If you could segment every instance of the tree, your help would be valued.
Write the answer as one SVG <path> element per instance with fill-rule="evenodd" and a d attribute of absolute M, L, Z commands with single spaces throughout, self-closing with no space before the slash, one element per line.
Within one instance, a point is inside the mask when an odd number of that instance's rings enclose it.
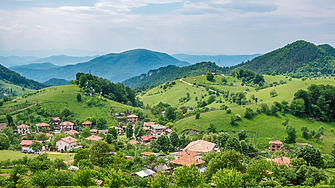
<path fill-rule="evenodd" d="M 23 167 L 20 165 L 16 166 L 10 171 L 10 178 L 14 183 L 15 187 L 16 186 L 20 178 L 20 176 L 25 175 L 28 171 L 28 169 L 24 167 Z"/>
<path fill-rule="evenodd" d="M 10 141 L 8 137 L 6 137 L 8 136 L 2 133 L 0 133 L 0 150 L 7 150 L 10 146 Z"/>
<path fill-rule="evenodd" d="M 8 125 L 10 126 L 15 125 L 13 123 L 13 119 L 11 115 L 9 114 L 7 114 L 6 117 Z"/>
<path fill-rule="evenodd" d="M 100 128 L 104 128 L 102 127 L 108 122 L 103 118 L 99 118 L 97 122 L 97 126 Z"/>
<path fill-rule="evenodd" d="M 276 93 L 275 89 L 274 89 L 270 91 L 270 95 L 271 97 L 275 97 L 277 95 L 277 91 Z"/>
<path fill-rule="evenodd" d="M 217 133 L 206 133 L 203 137 L 202 139 L 209 142 L 216 143 L 217 143 L 217 139 L 218 135 Z"/>
<path fill-rule="evenodd" d="M 214 79 L 214 75 L 210 72 L 207 72 L 206 74 L 206 78 L 208 81 L 212 81 Z"/>
<path fill-rule="evenodd" d="M 54 161 L 54 165 L 58 170 L 59 172 L 61 168 L 65 168 L 66 166 L 66 165 L 62 159 L 56 158 Z"/>
<path fill-rule="evenodd" d="M 195 118 L 198 119 L 200 118 L 200 112 L 196 112 L 196 114 Z"/>
<path fill-rule="evenodd" d="M 80 93 L 78 93 L 76 99 L 77 97 L 77 101 L 80 102 L 82 99 L 82 97 Z"/>
<path fill-rule="evenodd" d="M 87 167 L 93 170 L 94 166 L 94 165 L 90 160 L 86 159 L 83 159 L 79 161 L 78 166 L 80 168 L 81 168 Z"/>
<path fill-rule="evenodd" d="M 172 121 L 175 120 L 175 116 L 174 109 L 170 106 L 168 107 L 167 108 L 165 114 L 165 116 L 167 119 Z"/>
<path fill-rule="evenodd" d="M 71 113 L 71 112 L 69 108 L 67 107 L 63 107 L 60 112 L 61 116 L 62 117 L 66 117 L 72 114 Z"/>
<path fill-rule="evenodd" d="M 289 125 L 286 125 L 286 130 L 288 135 L 285 139 L 286 142 L 289 143 L 295 143 L 296 135 L 296 131 L 294 127 Z"/>
<path fill-rule="evenodd" d="M 113 138 L 115 138 L 111 135 L 113 134 L 107 134 L 105 140 L 108 144 L 111 144 L 113 142 Z"/>
<path fill-rule="evenodd" d="M 227 141 L 230 137 L 230 135 L 228 133 L 224 132 L 220 132 L 218 135 L 217 141 L 217 145 L 221 148 L 225 147 Z"/>
<path fill-rule="evenodd" d="M 302 134 L 303 138 L 308 139 L 309 139 L 308 131 L 309 133 L 309 131 L 307 127 L 305 126 L 304 125 L 301 129 Z"/>
<path fill-rule="evenodd" d="M 217 132 L 216 128 L 214 124 L 210 123 L 208 128 L 207 129 L 207 133 L 217 133 Z"/>
<path fill-rule="evenodd" d="M 86 138 L 90 136 L 91 136 L 90 128 L 87 126 L 82 130 L 83 131 L 79 134 L 83 137 Z"/>
<path fill-rule="evenodd" d="M 79 161 L 85 159 L 89 159 L 89 154 L 90 154 L 88 150 L 86 149 L 82 149 L 78 151 L 77 151 L 74 157 L 74 165 L 77 165 Z"/>
<path fill-rule="evenodd" d="M 324 166 L 324 162 L 322 156 L 321 158 L 321 153 L 317 149 L 312 146 L 306 145 L 305 145 L 301 147 L 296 151 L 296 157 L 299 158 L 303 158 L 307 163 L 307 165 L 312 166 L 319 168 L 323 168 Z"/>
<path fill-rule="evenodd" d="M 173 175 L 172 174 L 173 180 L 173 182 L 179 187 L 196 187 L 200 184 L 202 180 L 200 172 L 197 168 L 195 164 L 194 163 L 189 166 L 184 165 L 175 169 Z"/>
<path fill-rule="evenodd" d="M 236 187 L 242 187 L 243 181 L 242 175 L 241 173 L 236 171 L 237 170 L 220 169 L 220 170 L 216 172 L 214 176 L 212 177 L 212 181 L 216 186 L 217 188 Z"/>
<path fill-rule="evenodd" d="M 136 139 L 138 137 L 140 137 L 146 134 L 146 133 L 143 128 L 141 123 L 139 122 L 135 124 L 135 126 L 134 131 Z"/>
<path fill-rule="evenodd" d="M 179 138 L 177 133 L 175 132 L 177 131 L 173 131 L 170 136 L 171 145 L 175 147 L 178 147 L 179 145 Z"/>
<path fill-rule="evenodd" d="M 89 149 L 90 155 L 90 159 L 94 164 L 98 166 L 102 166 L 103 160 L 103 158 L 110 156 L 110 152 L 113 152 L 115 149 L 110 145 L 107 142 L 100 140 L 96 141 L 94 141 L 91 145 Z"/>
<path fill-rule="evenodd" d="M 117 129 L 114 128 L 110 128 L 109 127 L 108 132 L 107 136 L 108 134 L 111 135 L 114 140 L 116 140 L 118 135 Z M 110 144 L 107 140 L 106 138 L 106 141 Z"/>
<path fill-rule="evenodd" d="M 128 138 L 132 138 L 133 136 L 133 125 L 130 123 L 128 123 L 125 132 L 126 130 L 126 137 Z"/>
<path fill-rule="evenodd" d="M 55 182 L 54 174 L 54 170 L 52 169 L 50 169 L 45 171 L 41 170 L 35 173 L 34 174 L 31 178 L 31 180 L 32 184 L 39 187 L 44 188 L 48 186 L 53 186 Z"/>
<path fill-rule="evenodd" d="M 109 171 L 106 181 L 107 183 L 110 188 L 114 188 L 123 187 L 123 185 L 127 184 L 128 182 L 126 179 L 126 178 L 123 172 L 119 169 L 118 171 L 113 168 Z"/>
<path fill-rule="evenodd" d="M 246 111 L 244 117 L 245 118 L 249 119 L 253 117 L 254 113 L 252 109 L 250 108 L 246 108 Z"/>
<path fill-rule="evenodd" d="M 188 109 L 187 108 L 186 106 L 181 106 L 180 109 L 184 115 L 185 114 L 186 114 Z"/>
<path fill-rule="evenodd" d="M 291 104 L 290 106 L 291 112 L 294 115 L 300 117 L 304 116 L 306 111 L 305 108 L 305 103 L 303 99 L 299 98 L 300 99 L 294 99 Z"/>
<path fill-rule="evenodd" d="M 33 141 L 33 142 L 30 146 L 34 152 L 38 152 L 38 151 L 42 150 L 43 145 L 42 144 L 42 143 L 35 141 Z"/>
<path fill-rule="evenodd" d="M 92 170 L 90 168 L 86 167 L 82 168 L 76 171 L 76 173 L 75 180 L 78 185 L 82 187 L 86 187 L 86 188 L 90 186 L 95 184 L 96 183 L 92 180 L 91 176 L 92 178 Z"/>
<path fill-rule="evenodd" d="M 170 183 L 169 181 L 162 171 L 158 171 L 155 177 L 153 178 L 150 177 L 149 179 L 148 186 L 152 188 L 166 188 L 170 187 Z"/>
<path fill-rule="evenodd" d="M 227 150 L 234 150 L 238 152 L 242 151 L 241 150 L 241 148 L 240 143 L 236 137 L 230 137 L 227 141 L 225 146 L 224 149 Z"/>
<path fill-rule="evenodd" d="M 156 142 L 157 146 L 156 146 L 158 150 L 163 150 L 161 151 L 165 152 L 169 151 L 170 147 L 170 140 L 168 136 L 164 134 L 163 134 L 157 138 Z"/>
<path fill-rule="evenodd" d="M 248 153 L 249 149 L 249 146 L 245 140 L 241 140 L 240 142 L 241 150 L 242 153 Z"/>
<path fill-rule="evenodd" d="M 205 173 L 207 180 L 211 180 L 212 176 L 220 169 L 235 169 L 235 170 L 244 172 L 245 170 L 245 166 L 241 164 L 242 159 L 242 155 L 238 152 L 234 150 L 226 150 L 223 152 L 221 152 L 217 154 L 216 155 L 213 159 L 210 160 L 207 166 Z"/>
<path fill-rule="evenodd" d="M 240 140 L 245 140 L 247 138 L 247 134 L 246 130 L 242 129 L 244 130 L 241 130 L 238 134 L 239 140 L 242 141 Z"/>

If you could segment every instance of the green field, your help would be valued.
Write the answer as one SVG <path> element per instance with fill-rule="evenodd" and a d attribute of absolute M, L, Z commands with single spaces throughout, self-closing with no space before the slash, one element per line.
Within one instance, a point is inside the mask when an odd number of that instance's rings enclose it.
<path fill-rule="evenodd" d="M 37 156 L 38 155 L 30 154 L 26 154 L 21 152 L 8 150 L 0 150 L 0 161 L 6 160 L 10 159 L 11 160 L 23 158 L 25 156 L 27 156 L 29 158 L 33 158 Z M 67 154 L 65 153 L 60 153 L 58 154 L 48 154 L 48 155 L 51 160 L 55 160 L 57 158 L 61 159 L 65 161 L 67 161 Z M 69 160 L 73 160 L 74 156 L 74 153 L 69 153 Z"/>
<path fill-rule="evenodd" d="M 93 117 L 97 119 L 101 117 L 106 119 L 108 125 L 115 125 L 115 118 L 108 116 L 112 109 L 115 112 L 124 112 L 128 109 L 134 108 L 108 99 L 101 100 L 99 96 L 84 96 L 80 88 L 76 85 L 65 85 L 63 86 L 54 86 L 43 89 L 39 92 L 33 95 L 26 97 L 16 97 L 13 101 L 5 103 L 0 109 L 0 110 L 6 110 L 10 109 L 10 107 L 32 102 L 40 102 L 41 107 L 45 109 L 50 114 L 55 114 L 52 116 L 58 116 L 60 112 L 63 107 L 68 107 L 74 116 L 71 118 L 82 120 L 88 117 Z M 78 93 L 82 94 L 82 101 L 80 102 L 77 101 L 76 97 Z M 46 120 L 42 118 L 39 122 L 36 119 L 30 120 L 33 123 L 39 123 Z M 19 113 L 15 113 L 17 117 L 18 114 L 24 115 L 24 111 Z M 38 116 L 34 112 L 33 115 Z M 88 104 L 90 100 L 91 105 Z"/>
<path fill-rule="evenodd" d="M 5 96 L 20 96 L 35 90 L 24 88 L 20 86 L 15 85 L 7 83 L 7 82 L 0 80 L 0 99 Z"/>

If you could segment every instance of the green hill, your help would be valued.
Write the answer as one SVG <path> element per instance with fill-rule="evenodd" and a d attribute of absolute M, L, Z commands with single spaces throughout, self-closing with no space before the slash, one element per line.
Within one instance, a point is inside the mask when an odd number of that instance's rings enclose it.
<path fill-rule="evenodd" d="M 1 99 L 6 96 L 9 97 L 11 97 L 20 96 L 33 91 L 35 90 L 31 89 L 30 89 L 19 86 L 12 84 L 8 83 L 8 81 L 1 81 L 0 79 L 0 99 Z"/>
<path fill-rule="evenodd" d="M 95 58 L 87 62 L 70 65 L 44 70 L 31 69 L 21 68 L 15 68 L 11 69 L 14 70 L 29 78 L 43 82 L 47 81 L 51 78 L 56 78 L 70 80 L 74 80 L 77 72 L 83 72 L 87 73 L 91 67 L 92 74 L 101 77 L 111 80 L 113 82 L 118 82 L 146 72 L 151 69 L 153 69 L 169 65 L 183 66 L 188 65 L 188 63 L 180 61 L 165 53 L 161 53 L 143 49 L 134 49 L 136 50 L 131 50 L 120 53 L 112 53 Z M 44 73 L 48 72 L 48 74 Z"/>
<path fill-rule="evenodd" d="M 106 126 L 116 125 L 115 117 L 111 116 L 110 112 L 125 112 L 126 110 L 134 108 L 108 99 L 100 99 L 98 95 L 91 96 L 84 96 L 81 88 L 77 85 L 65 85 L 63 86 L 54 86 L 35 91 L 16 98 L 12 101 L 4 103 L 4 106 L 0 107 L 0 111 L 1 121 L 4 121 L 5 116 L 4 115 L 8 113 L 12 115 L 16 125 L 21 123 L 32 124 L 44 122 L 48 122 L 50 117 L 61 117 L 62 119 L 61 112 L 62 108 L 68 107 L 73 115 L 66 117 L 69 121 L 75 122 L 77 119 L 81 121 L 89 117 L 93 117 L 97 120 L 100 118 L 104 118 L 107 122 Z M 82 95 L 82 100 L 78 103 L 77 97 L 78 93 Z"/>
<path fill-rule="evenodd" d="M 9 68 L 11 69 L 49 69 L 56 68 L 57 66 L 49 62 L 44 62 L 46 63 L 33 63 L 21 65 L 13 66 Z"/>
<path fill-rule="evenodd" d="M 143 87 L 141 88 L 146 88 L 150 86 L 153 86 L 164 83 L 168 81 L 172 81 L 178 77 L 180 78 L 186 76 L 193 76 L 205 74 L 208 72 L 214 72 L 217 74 L 221 74 L 223 73 L 228 69 L 217 66 L 215 63 L 209 62 L 200 62 L 202 63 L 198 63 L 191 65 L 183 67 L 172 66 L 162 67 L 158 69 L 154 70 L 150 70 L 147 74 L 141 74 L 140 76 L 136 76 L 126 80 L 122 83 L 132 88 Z"/>
<path fill-rule="evenodd" d="M 52 78 L 42 84 L 55 86 L 64 85 L 68 85 L 69 83 L 69 81 L 64 79 L 62 79 Z"/>
<path fill-rule="evenodd" d="M 322 48 L 326 47 L 318 47 L 312 43 L 300 40 L 268 53 L 261 56 L 257 57 L 250 61 L 235 66 L 230 69 L 232 71 L 240 69 L 240 68 L 252 70 L 258 73 L 269 74 L 273 73 L 279 74 L 283 74 L 288 73 L 293 76 L 307 76 L 311 77 L 323 75 L 333 75 L 334 71 L 333 66 L 335 61 L 333 56 L 331 56 Z"/>
<path fill-rule="evenodd" d="M 25 88 L 34 89 L 40 89 L 45 87 L 47 86 L 43 84 L 35 81 L 33 80 L 28 79 L 13 71 L 12 71 L 5 67 L 0 64 L 0 80 L 5 81 L 8 83 L 20 86 Z"/>
<path fill-rule="evenodd" d="M 335 48 L 328 44 L 325 44 L 317 46 L 321 48 L 328 53 L 330 55 L 334 57 L 335 57 Z"/>

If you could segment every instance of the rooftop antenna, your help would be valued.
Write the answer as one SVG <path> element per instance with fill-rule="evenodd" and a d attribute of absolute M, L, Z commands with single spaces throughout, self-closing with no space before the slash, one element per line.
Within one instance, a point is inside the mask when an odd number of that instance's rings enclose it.
<path fill-rule="evenodd" d="M 91 76 L 91 68 L 89 68 L 89 73 Z"/>

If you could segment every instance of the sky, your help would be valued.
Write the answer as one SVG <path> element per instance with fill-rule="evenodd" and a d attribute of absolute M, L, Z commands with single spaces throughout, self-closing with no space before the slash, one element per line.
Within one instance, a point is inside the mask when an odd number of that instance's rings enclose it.
<path fill-rule="evenodd" d="M 327 43 L 335 47 L 335 0 L 329 0 L 204 0 L 77 0 L 0 0 L 0 50 L 12 50 L 16 49 L 31 50 L 70 49 L 78 49 L 107 52 L 122 52 L 130 49 L 143 48 L 173 54 L 177 53 L 200 54 L 248 54 L 265 53 L 284 46 L 297 40 L 304 40 L 318 44 Z"/>

